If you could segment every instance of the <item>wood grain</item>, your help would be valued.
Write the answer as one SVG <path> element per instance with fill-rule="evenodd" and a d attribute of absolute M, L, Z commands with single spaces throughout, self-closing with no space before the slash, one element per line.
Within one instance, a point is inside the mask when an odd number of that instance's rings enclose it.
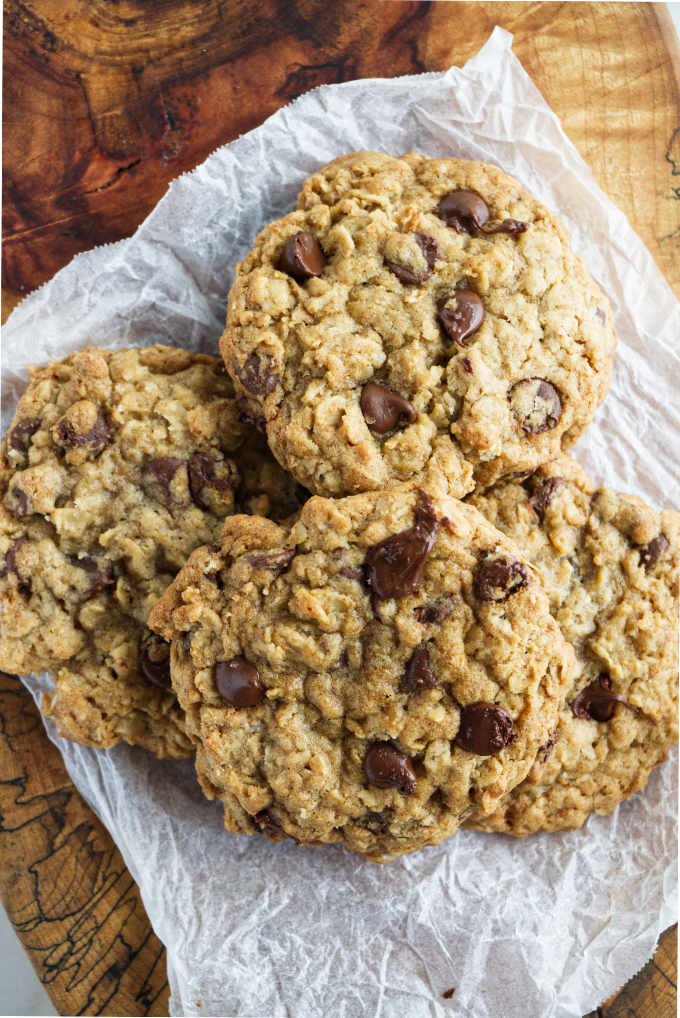
<path fill-rule="evenodd" d="M 604 189 L 625 212 L 680 295 L 680 56 L 666 8 L 656 4 L 379 2 L 372 0 L 129 0 L 4 0 L 3 315 L 80 251 L 131 234 L 164 193 L 170 180 L 308 89 L 321 83 L 446 68 L 472 57 L 498 23 L 515 35 L 514 49 Z M 135 887 L 112 841 L 69 782 L 57 751 L 48 743 L 31 699 L 13 679 L 0 679 L 0 894 L 38 973 L 60 1012 L 67 1014 L 168 1014 L 163 951 L 149 926 Z M 667 932 L 650 964 L 612 1001 L 593 1013 L 605 1018 L 667 1018 L 676 1011 L 675 931 Z"/>

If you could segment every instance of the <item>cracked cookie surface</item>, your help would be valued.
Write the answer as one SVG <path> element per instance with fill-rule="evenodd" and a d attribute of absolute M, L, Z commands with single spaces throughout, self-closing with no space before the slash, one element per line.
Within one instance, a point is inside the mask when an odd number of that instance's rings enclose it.
<path fill-rule="evenodd" d="M 539 830 L 552 831 L 581 827 L 591 812 L 610 813 L 618 803 L 646 785 L 651 770 L 663 761 L 678 732 L 678 588 L 680 580 L 680 514 L 672 511 L 655 512 L 638 498 L 596 488 L 574 459 L 565 456 L 543 467 L 524 482 L 505 482 L 469 500 L 498 528 L 516 542 L 543 579 L 554 618 L 576 652 L 578 671 L 559 714 L 559 721 L 526 780 L 503 799 L 494 813 L 471 824 L 478 828 L 523 836 Z"/>
<path fill-rule="evenodd" d="M 430 496 L 408 485 L 340 499 L 310 498 L 297 517 L 282 525 L 254 517 L 234 516 L 225 521 L 220 546 L 197 549 L 154 609 L 148 624 L 171 644 L 172 680 L 197 747 L 196 768 L 205 793 L 223 800 L 227 830 L 315 844 L 339 842 L 380 862 L 452 836 L 473 805 L 484 814 L 491 811 L 504 791 L 522 780 L 554 725 L 558 704 L 572 675 L 573 655 L 552 618 L 540 582 L 514 546 L 470 506 L 439 494 Z"/>
<path fill-rule="evenodd" d="M 275 457 L 316 495 L 345 495 L 415 478 L 459 496 L 520 469 L 534 469 L 558 455 L 579 437 L 607 392 L 616 337 L 608 302 L 572 250 L 564 225 L 514 180 L 491 165 L 451 159 L 429 159 L 413 153 L 400 158 L 376 153 L 357 153 L 337 159 L 304 182 L 296 211 L 266 227 L 237 271 L 220 348 L 237 390 L 265 425 Z"/>
<path fill-rule="evenodd" d="M 144 628 L 150 609 L 196 545 L 217 539 L 223 518 L 236 510 L 287 515 L 299 507 L 293 480 L 285 475 L 251 425 L 241 423 L 233 388 L 218 358 L 160 346 L 114 352 L 89 347 L 62 361 L 34 370 L 3 443 L 0 467 L 0 668 L 13 674 L 53 671 L 57 689 L 42 704 L 63 735 L 86 744 L 107 748 L 123 740 L 145 746 L 161 756 L 183 756 L 191 752 L 182 714 L 169 683 L 168 648 Z"/>

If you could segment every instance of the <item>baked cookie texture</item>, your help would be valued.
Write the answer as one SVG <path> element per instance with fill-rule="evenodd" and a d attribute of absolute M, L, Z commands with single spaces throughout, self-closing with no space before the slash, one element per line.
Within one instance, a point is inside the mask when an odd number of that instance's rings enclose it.
<path fill-rule="evenodd" d="M 336 159 L 304 182 L 296 211 L 265 227 L 237 271 L 220 348 L 237 392 L 265 423 L 269 444 L 278 461 L 315 494 L 335 496 L 376 489 L 414 478 L 459 497 L 517 470 L 534 469 L 567 449 L 586 427 L 608 390 L 615 339 L 609 303 L 572 250 L 563 224 L 510 177 L 494 166 L 454 159 L 429 159 L 412 152 L 400 158 L 364 151 Z"/>
<path fill-rule="evenodd" d="M 637 498 L 595 487 L 575 460 L 565 456 L 543 467 L 525 481 L 506 482 L 469 500 L 501 531 L 517 542 L 544 582 L 553 615 L 566 639 L 575 649 L 579 669 L 560 710 L 559 721 L 526 780 L 503 799 L 492 815 L 472 821 L 471 827 L 523 836 L 539 830 L 550 831 L 580 827 L 591 812 L 609 814 L 619 802 L 644 787 L 653 768 L 663 761 L 678 732 L 678 597 L 680 566 L 680 514 L 674 511 L 655 512 Z"/>
<path fill-rule="evenodd" d="M 144 627 L 151 608 L 195 546 L 217 540 L 224 517 L 237 510 L 287 515 L 299 506 L 295 484 L 278 466 L 251 425 L 241 421 L 232 386 L 219 359 L 168 347 L 115 351 L 87 348 L 47 367 L 34 369 L 2 447 L 0 466 L 0 668 L 15 675 L 47 670 L 55 673 L 56 689 L 42 704 L 64 736 L 88 745 L 109 747 L 122 740 L 147 747 L 160 756 L 182 756 L 191 753 L 182 713 L 170 685 L 168 648 Z"/>
<path fill-rule="evenodd" d="M 408 485 L 336 500 L 311 497 L 296 519 L 280 525 L 257 517 L 234 516 L 225 521 L 220 545 L 196 550 L 151 613 L 149 625 L 171 645 L 172 681 L 186 715 L 187 731 L 197 745 L 196 768 L 205 794 L 223 800 L 226 829 L 240 834 L 261 831 L 276 840 L 288 836 L 306 844 L 338 842 L 379 862 L 450 837 L 475 806 L 481 816 L 492 811 L 501 795 L 524 778 L 554 727 L 557 709 L 573 673 L 574 656 L 549 613 L 547 598 L 535 572 L 514 546 L 470 506 L 437 493 L 430 496 Z"/>

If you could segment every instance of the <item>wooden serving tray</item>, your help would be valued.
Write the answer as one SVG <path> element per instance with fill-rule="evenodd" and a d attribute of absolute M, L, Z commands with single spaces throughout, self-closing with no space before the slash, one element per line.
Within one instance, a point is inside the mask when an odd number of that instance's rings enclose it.
<path fill-rule="evenodd" d="M 165 191 L 170 180 L 307 89 L 321 83 L 441 69 L 464 62 L 477 51 L 498 23 L 515 35 L 514 49 L 609 196 L 625 211 L 676 292 L 680 295 L 680 56 L 677 38 L 664 4 L 381 2 L 377 0 L 96 0 L 5 0 L 3 318 L 19 300 L 84 249 L 131 234 Z M 53 1002 L 61 1014 L 168 1015 L 164 949 L 150 928 L 136 887 L 110 837 L 74 789 L 27 693 L 15 679 L 0 675 L 0 893 L 14 926 Z M 676 1012 L 677 928 L 665 932 L 652 962 L 593 1018 L 668 1018 Z"/>

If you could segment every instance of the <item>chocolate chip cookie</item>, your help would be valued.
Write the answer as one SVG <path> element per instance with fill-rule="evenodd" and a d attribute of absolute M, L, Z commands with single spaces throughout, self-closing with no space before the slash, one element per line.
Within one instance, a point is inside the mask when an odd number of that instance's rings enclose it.
<path fill-rule="evenodd" d="M 345 495 L 419 477 L 459 496 L 520 469 L 534 469 L 571 445 L 588 424 L 607 391 L 616 337 L 608 302 L 572 250 L 564 225 L 515 181 L 493 166 L 453 159 L 430 159 L 412 153 L 400 158 L 365 151 L 338 158 L 305 182 L 295 212 L 267 226 L 236 273 L 221 348 L 227 368 L 253 416 L 263 420 L 274 456 L 316 495 Z"/>
<path fill-rule="evenodd" d="M 0 669 L 16 674 L 53 670 L 57 688 L 44 705 L 65 736 L 85 744 L 107 748 L 122 740 L 142 745 L 163 756 L 183 756 L 191 751 L 180 709 L 171 688 L 167 645 L 144 627 L 149 611 L 195 546 L 218 539 L 223 518 L 236 510 L 287 515 L 299 506 L 294 483 L 277 465 L 251 423 L 241 421 L 233 390 L 220 359 L 167 347 L 115 352 L 90 348 L 34 372 L 3 444 L 0 468 Z"/>
<path fill-rule="evenodd" d="M 680 514 L 672 511 L 655 512 L 637 498 L 595 488 L 578 464 L 568 456 L 542 468 L 526 480 L 504 483 L 470 500 L 497 527 L 516 542 L 544 580 L 554 618 L 575 650 L 579 669 L 563 704 L 556 727 L 540 751 L 528 778 L 504 799 L 492 815 L 475 821 L 474 827 L 522 836 L 537 831 L 580 827 L 591 812 L 610 813 L 619 802 L 645 786 L 652 769 L 663 761 L 670 745 L 677 737 L 678 657 L 678 593 L 680 570 Z"/>
<path fill-rule="evenodd" d="M 197 744 L 197 771 L 206 795 L 223 800 L 227 830 L 313 844 L 339 842 L 379 862 L 445 839 L 475 807 L 483 815 L 493 810 L 500 796 L 524 778 L 540 746 L 550 737 L 565 686 L 572 681 L 573 655 L 549 613 L 547 599 L 535 572 L 513 545 L 470 506 L 439 494 L 429 495 L 410 486 L 396 486 L 383 493 L 367 493 L 338 500 L 311 497 L 296 519 L 281 525 L 256 517 L 234 516 L 225 521 L 220 545 L 196 550 L 151 614 L 149 625 L 171 645 L 172 681 L 187 717 L 187 730 Z"/>

